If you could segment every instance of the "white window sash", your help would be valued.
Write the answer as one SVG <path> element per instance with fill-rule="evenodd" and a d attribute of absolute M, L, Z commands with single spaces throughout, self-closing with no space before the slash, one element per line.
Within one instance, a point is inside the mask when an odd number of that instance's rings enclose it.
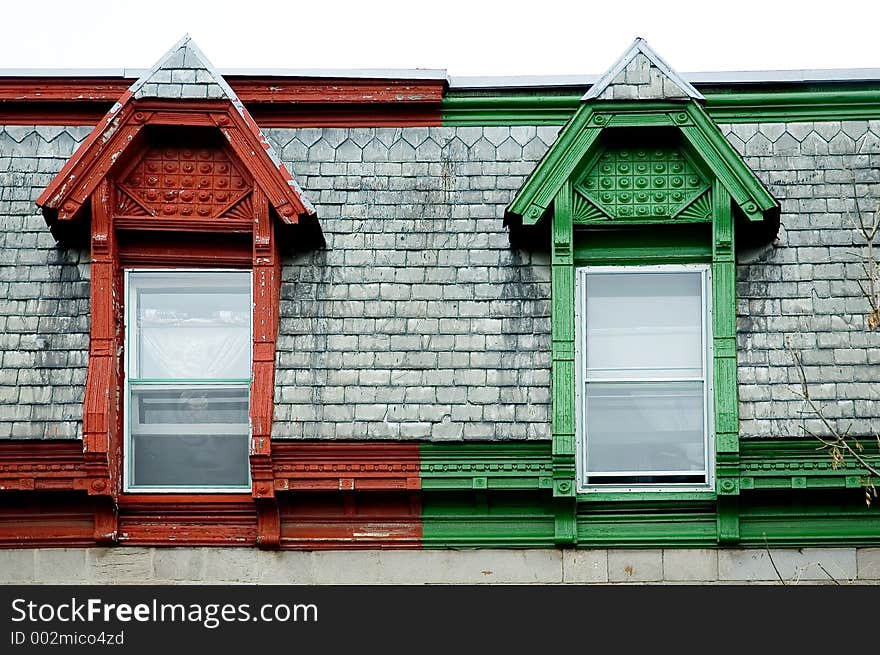
<path fill-rule="evenodd" d="M 206 493 L 241 493 L 249 490 L 251 486 L 249 463 L 247 467 L 247 485 L 214 485 L 210 486 L 188 485 L 169 486 L 134 485 L 133 480 L 133 402 L 133 390 L 153 390 L 193 388 L 217 389 L 221 388 L 246 390 L 249 399 L 252 365 L 251 361 L 248 379 L 152 379 L 142 380 L 131 375 L 138 372 L 136 364 L 139 360 L 137 329 L 137 305 L 132 286 L 132 276 L 171 274 L 207 274 L 196 285 L 200 287 L 224 286 L 211 280 L 211 273 L 237 273 L 248 272 L 249 306 L 253 309 L 253 272 L 240 269 L 209 269 L 181 268 L 143 269 L 133 268 L 124 270 L 124 313 L 125 357 L 123 435 L 123 488 L 126 492 L 171 493 L 191 492 Z M 189 425 L 180 423 L 179 430 L 172 424 L 161 424 L 136 433 L 140 438 L 146 437 L 162 439 L 173 436 L 202 436 L 221 439 L 251 437 L 251 428 L 249 420 L 247 424 L 231 423 Z M 249 315 L 247 344 L 251 344 L 253 337 L 252 309 Z M 170 290 L 177 288 L 173 280 L 165 282 Z M 159 282 L 150 282 L 157 287 Z"/>
<path fill-rule="evenodd" d="M 663 264 L 643 266 L 584 266 L 575 268 L 575 324 L 576 429 L 577 487 L 579 493 L 597 493 L 643 491 L 662 492 L 708 491 L 714 489 L 714 404 L 712 331 L 711 264 Z M 701 301 L 701 376 L 678 377 L 665 375 L 636 377 L 606 375 L 613 369 L 605 369 L 603 376 L 588 375 L 586 356 L 586 323 L 589 319 L 587 312 L 586 276 L 593 274 L 611 274 L 616 273 L 699 273 Z M 589 471 L 586 459 L 587 446 L 586 419 L 587 385 L 596 383 L 617 384 L 665 383 L 703 382 L 703 446 L 704 468 L 700 471 Z M 685 476 L 692 477 L 703 475 L 705 483 L 677 483 L 673 482 L 588 484 L 588 479 L 607 477 L 649 477 L 656 478 Z M 634 368 L 638 371 L 649 370 Z"/>

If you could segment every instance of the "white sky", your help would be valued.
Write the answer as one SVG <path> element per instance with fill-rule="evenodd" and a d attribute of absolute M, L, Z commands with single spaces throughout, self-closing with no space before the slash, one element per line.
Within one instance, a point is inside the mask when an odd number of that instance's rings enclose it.
<path fill-rule="evenodd" d="M 519 1 L 443 0 L 431 3 L 417 0 L 212 0 L 142 0 L 136 3 L 107 0 L 10 0 L 3 2 L 0 44 L 0 68 L 148 68 L 187 31 L 218 68 L 446 68 L 450 75 L 599 74 L 609 67 L 636 36 L 643 36 L 674 69 L 687 71 L 825 68 L 880 68 L 880 0 L 733 0 L 726 2 L 679 0 L 543 0 Z"/>

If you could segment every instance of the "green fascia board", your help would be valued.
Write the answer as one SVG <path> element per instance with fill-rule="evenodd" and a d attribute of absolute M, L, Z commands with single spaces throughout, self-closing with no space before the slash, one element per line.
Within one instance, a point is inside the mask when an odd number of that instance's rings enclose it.
<path fill-rule="evenodd" d="M 859 488 L 870 482 L 880 485 L 880 480 L 870 478 L 852 457 L 848 457 L 844 466 L 835 469 L 828 451 L 820 449 L 821 444 L 813 439 L 744 439 L 740 441 L 740 467 L 741 487 L 742 491 L 852 488 Z M 880 464 L 880 452 L 875 441 L 867 439 L 862 444 L 864 458 L 875 464 Z"/>
<path fill-rule="evenodd" d="M 598 103 L 582 104 L 562 130 L 554 143 L 521 187 L 505 213 L 505 223 L 513 216 L 520 216 L 524 225 L 533 225 L 543 216 L 553 198 L 582 166 L 582 162 L 596 146 L 601 132 L 610 127 L 677 127 L 692 150 L 692 154 L 709 169 L 728 191 L 743 213 L 751 220 L 762 220 L 767 213 L 779 211 L 779 204 L 753 173 L 700 106 L 694 102 L 682 103 L 636 102 Z"/>
<path fill-rule="evenodd" d="M 880 88 L 823 90 L 814 88 L 809 90 L 786 91 L 738 92 L 721 91 L 704 93 L 706 112 L 714 121 L 725 123 L 787 122 L 845 120 L 870 120 L 880 118 Z M 442 121 L 444 126 L 547 125 L 563 125 L 580 105 L 582 93 L 547 94 L 542 93 L 465 96 L 453 92 L 442 101 Z"/>
<path fill-rule="evenodd" d="M 537 442 L 501 443 L 433 443 L 420 445 L 421 477 L 422 490 L 528 490 L 549 489 L 552 485 L 551 443 L 547 441 Z"/>
<path fill-rule="evenodd" d="M 695 128 L 682 127 L 682 132 L 696 151 L 698 156 L 710 167 L 717 178 L 728 191 L 745 215 L 751 220 L 762 220 L 766 212 L 778 212 L 780 208 L 779 204 L 722 134 L 714 122 L 697 103 L 689 103 L 687 112 L 695 124 Z M 756 207 L 750 207 L 750 201 L 755 203 Z"/>
<path fill-rule="evenodd" d="M 522 216 L 524 224 L 536 224 L 552 200 L 596 141 L 602 130 L 599 126 L 590 126 L 593 108 L 583 104 L 560 132 L 556 140 L 524 183 L 505 212 L 505 223 L 509 215 Z"/>
<path fill-rule="evenodd" d="M 537 491 L 552 488 L 552 443 L 548 440 L 531 442 L 459 443 L 423 443 L 420 447 L 422 489 L 428 491 L 456 491 L 507 490 Z M 742 492 L 748 494 L 764 490 L 787 491 L 860 488 L 868 481 L 864 472 L 851 457 L 846 467 L 834 469 L 828 452 L 819 449 L 816 440 L 799 438 L 740 439 L 740 475 Z M 578 503 L 682 501 L 715 499 L 714 492 L 646 492 L 632 493 L 601 492 L 577 495 Z M 873 440 L 863 442 L 864 454 L 870 461 L 880 464 L 880 451 Z M 873 481 L 880 486 L 880 480 Z"/>

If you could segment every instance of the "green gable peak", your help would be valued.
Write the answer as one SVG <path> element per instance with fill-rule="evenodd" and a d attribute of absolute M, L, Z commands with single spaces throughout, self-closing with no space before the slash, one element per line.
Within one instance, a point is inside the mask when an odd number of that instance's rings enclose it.
<path fill-rule="evenodd" d="M 689 83 L 680 76 L 661 58 L 653 50 L 643 38 L 638 37 L 624 53 L 598 81 L 594 83 L 583 97 L 581 101 L 600 100 L 627 100 L 704 101 L 704 97 Z"/>

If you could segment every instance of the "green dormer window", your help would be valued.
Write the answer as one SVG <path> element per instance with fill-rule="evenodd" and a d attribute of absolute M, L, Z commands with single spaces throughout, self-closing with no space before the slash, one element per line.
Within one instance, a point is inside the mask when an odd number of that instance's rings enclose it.
<path fill-rule="evenodd" d="M 557 543 L 576 543 L 578 503 L 639 499 L 718 500 L 719 506 L 739 494 L 739 456 L 735 306 L 734 223 L 777 222 L 779 206 L 705 113 L 701 94 L 669 67 L 639 38 L 589 91 L 554 143 L 508 207 L 505 222 L 515 231 L 548 221 L 552 252 L 552 289 L 553 478 Z M 721 542 L 738 539 L 737 514 L 718 511 L 718 537 Z"/>

